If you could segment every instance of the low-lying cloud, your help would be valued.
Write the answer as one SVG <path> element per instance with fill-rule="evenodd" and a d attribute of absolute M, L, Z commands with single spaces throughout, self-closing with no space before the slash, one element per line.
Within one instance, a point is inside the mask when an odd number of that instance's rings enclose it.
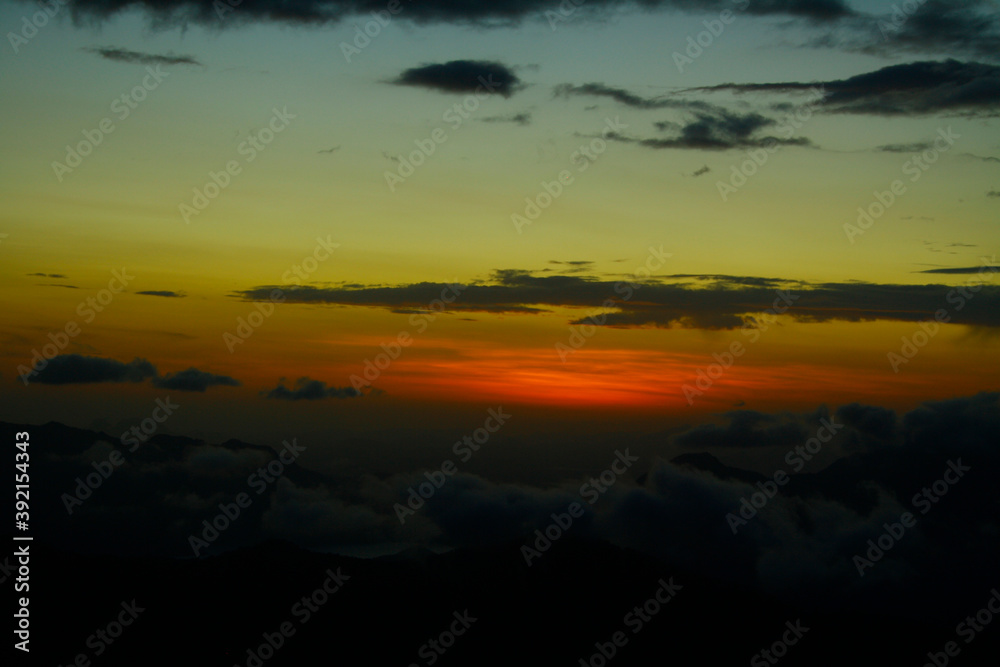
<path fill-rule="evenodd" d="M 951 311 L 952 323 L 1000 328 L 1000 285 L 991 284 L 998 272 L 985 265 L 976 272 L 983 274 L 966 282 L 977 282 L 977 290 L 961 292 L 962 287 L 937 284 L 915 285 L 862 283 L 815 283 L 748 276 L 675 275 L 634 283 L 629 279 L 611 280 L 584 275 L 536 275 L 532 272 L 511 269 L 495 271 L 490 281 L 466 285 L 458 298 L 446 308 L 451 312 L 536 313 L 560 307 L 595 309 L 610 300 L 614 306 L 598 321 L 586 321 L 604 326 L 724 329 L 753 326 L 755 314 L 763 313 L 790 293 L 794 295 L 786 316 L 805 322 L 851 321 L 886 321 L 917 322 L 931 318 L 941 308 Z M 321 287 L 309 286 L 286 292 L 289 303 L 320 304 L 381 308 L 400 313 L 421 312 L 447 288 L 447 284 L 426 282 L 395 286 Z M 238 291 L 234 294 L 248 300 L 267 300 L 275 286 L 271 285 Z M 963 304 L 961 309 L 954 307 L 960 298 Z"/>

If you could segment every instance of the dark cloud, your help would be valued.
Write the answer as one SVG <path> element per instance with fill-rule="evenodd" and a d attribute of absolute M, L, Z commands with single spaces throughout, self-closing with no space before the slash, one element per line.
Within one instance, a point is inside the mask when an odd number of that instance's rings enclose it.
<path fill-rule="evenodd" d="M 941 308 L 950 310 L 953 323 L 991 327 L 1000 326 L 1000 286 L 989 284 L 994 274 L 982 268 L 984 285 L 971 298 L 955 292 L 958 288 L 942 284 L 912 285 L 860 283 L 809 283 L 768 278 L 715 275 L 674 275 L 632 284 L 630 277 L 617 281 L 581 275 L 535 275 L 528 271 L 509 269 L 496 271 L 490 281 L 458 287 L 460 294 L 445 309 L 452 312 L 536 313 L 557 307 L 598 308 L 610 303 L 611 312 L 605 312 L 595 323 L 618 327 L 642 327 L 731 329 L 754 324 L 754 317 L 789 299 L 788 317 L 807 322 L 846 321 L 856 322 L 877 320 L 915 322 L 931 318 Z M 354 288 L 309 286 L 286 292 L 289 303 L 323 304 L 375 307 L 397 312 L 426 313 L 431 303 L 453 290 L 451 285 L 427 282 L 396 286 L 375 286 Z M 234 293 L 247 300 L 267 300 L 275 286 L 263 286 Z M 956 298 L 964 302 L 962 309 L 953 308 Z M 579 320 L 594 323 L 593 319 Z"/>
<path fill-rule="evenodd" d="M 398 85 L 415 86 L 450 93 L 468 93 L 479 92 L 485 94 L 499 94 L 507 98 L 522 87 L 521 81 L 511 69 L 498 62 L 484 61 L 456 60 L 445 63 L 430 64 L 405 70 L 394 82 Z"/>
<path fill-rule="evenodd" d="M 676 94 L 663 95 L 655 98 L 646 98 L 620 88 L 611 87 L 601 83 L 589 83 L 581 85 L 562 84 L 554 88 L 555 95 L 560 97 L 579 96 L 595 96 L 606 97 L 633 108 L 650 110 L 657 109 L 672 109 L 684 112 L 691 118 L 685 122 L 661 121 L 654 124 L 657 129 L 675 135 L 667 138 L 636 138 L 617 133 L 609 133 L 605 138 L 659 149 L 687 149 L 718 150 L 783 145 L 808 145 L 809 141 L 803 138 L 793 138 L 791 131 L 781 138 L 761 134 L 761 130 L 778 126 L 777 120 L 752 112 L 739 113 L 701 100 L 692 100 Z M 782 126 L 782 134 L 791 128 Z"/>
<path fill-rule="evenodd" d="M 685 281 L 695 281 L 701 283 L 708 283 L 710 287 L 721 289 L 735 289 L 749 286 L 760 287 L 778 288 L 789 284 L 790 281 L 774 278 L 739 276 L 724 274 L 671 274 L 664 277 L 667 279 Z"/>
<path fill-rule="evenodd" d="M 67 278 L 67 276 L 63 274 L 47 273 L 39 273 L 31 273 L 26 275 L 33 277 L 43 277 L 61 279 Z"/>
<path fill-rule="evenodd" d="M 943 268 L 930 269 L 921 271 L 918 273 L 933 274 L 951 274 L 955 275 L 968 274 L 978 274 L 983 272 L 983 268 L 981 265 L 977 267 Z M 1000 266 L 996 266 L 993 270 L 1000 271 Z"/>
<path fill-rule="evenodd" d="M 924 241 L 923 243 L 927 251 L 936 253 L 959 254 L 951 248 L 971 248 L 978 247 L 978 244 L 956 243 L 945 244 L 940 242 L 934 242 Z M 916 218 L 913 216 L 907 216 L 901 219 L 907 220 L 910 219 L 918 219 L 930 221 L 934 221 L 936 218 L 925 216 L 920 216 Z"/>
<path fill-rule="evenodd" d="M 1000 198 L 1000 191 L 991 191 L 987 193 L 987 197 L 996 198 Z"/>
<path fill-rule="evenodd" d="M 153 386 L 170 390 L 203 392 L 210 386 L 240 386 L 240 382 L 231 377 L 203 372 L 193 367 L 179 372 L 161 376 L 154 365 L 146 359 L 137 358 L 127 363 L 107 358 L 70 354 L 57 356 L 35 366 L 33 374 L 25 378 L 28 382 L 37 382 L 43 384 L 83 384 L 109 382 L 118 383 L 130 382 L 137 383 L 150 379 Z"/>
<path fill-rule="evenodd" d="M 775 416 L 753 411 L 736 411 L 728 414 L 729 423 L 724 426 L 709 424 L 695 427 L 676 437 L 674 441 L 677 445 L 687 448 L 710 449 L 722 447 L 737 447 L 741 448 L 770 446 L 791 447 L 806 440 L 808 432 L 804 424 L 782 420 Z"/>
<path fill-rule="evenodd" d="M 479 120 L 483 122 L 500 123 L 514 123 L 525 127 L 531 123 L 531 114 L 526 112 L 516 114 L 485 117 Z"/>
<path fill-rule="evenodd" d="M 326 149 L 323 149 L 316 152 L 319 154 L 330 154 L 340 149 L 342 147 L 339 145 Z"/>
<path fill-rule="evenodd" d="M 950 626 L 974 607 L 954 598 L 955 589 L 979 595 L 994 584 L 1000 541 L 996 480 L 1000 467 L 996 435 L 1000 428 L 1000 393 L 987 394 L 927 403 L 901 416 L 883 407 L 852 403 L 829 413 L 821 408 L 806 414 L 730 412 L 719 425 L 697 425 L 657 438 L 661 447 L 684 443 L 686 454 L 670 459 L 654 455 L 642 458 L 574 522 L 571 537 L 603 540 L 696 572 L 722 577 L 786 599 L 810 600 L 812 607 L 854 605 L 868 612 L 898 606 L 944 618 Z M 49 519 L 38 526 L 38 537 L 62 548 L 191 557 L 187 537 L 218 511 L 219 500 L 246 491 L 247 477 L 277 457 L 276 448 L 231 440 L 220 446 L 178 436 L 154 436 L 133 453 L 106 435 L 52 424 L 34 427 L 32 438 L 52 444 L 38 461 L 39 511 Z M 352 480 L 311 470 L 312 441 L 304 453 L 264 490 L 266 501 L 254 503 L 204 555 L 277 537 L 333 551 L 339 546 L 401 544 L 441 548 L 514 542 L 515 546 L 553 521 L 550 515 L 581 499 L 581 485 L 600 468 L 546 487 L 491 480 L 459 469 L 402 525 L 393 508 L 427 478 L 420 467 Z M 115 448 L 128 460 L 100 490 L 68 516 L 60 496 Z M 854 560 L 907 510 L 916 516 L 915 526 L 860 578 Z M 734 534 L 728 521 L 777 469 L 788 473 L 788 481 Z M 913 500 L 958 464 L 967 468 L 941 499 L 923 511 Z M 840 427 L 806 459 L 799 453 L 825 420 Z M 629 442 L 607 447 L 607 462 L 611 461 Z"/>
<path fill-rule="evenodd" d="M 231 377 L 208 373 L 192 367 L 179 372 L 153 378 L 152 383 L 155 387 L 171 390 L 204 392 L 210 386 L 240 386 L 241 382 Z"/>
<path fill-rule="evenodd" d="M 343 399 L 360 397 L 363 393 L 352 387 L 346 387 L 340 388 L 332 386 L 328 387 L 324 382 L 306 377 L 300 377 L 291 389 L 285 386 L 283 382 L 273 389 L 260 392 L 265 398 L 287 400 L 319 400 L 329 398 Z"/>
<path fill-rule="evenodd" d="M 139 358 L 127 363 L 111 359 L 70 354 L 57 356 L 51 359 L 33 375 L 32 381 L 44 384 L 66 384 L 116 382 L 140 382 L 157 375 L 156 369 L 149 361 Z"/>
<path fill-rule="evenodd" d="M 626 106 L 641 109 L 689 108 L 690 103 L 705 108 L 711 105 L 701 102 L 691 102 L 662 96 L 654 98 L 646 98 L 635 94 L 625 89 L 592 82 L 580 85 L 561 84 L 554 87 L 553 92 L 558 97 L 582 96 L 601 97 L 606 97 Z"/>
<path fill-rule="evenodd" d="M 873 406 L 868 406 L 856 403 L 839 407 L 836 412 L 836 419 L 851 427 L 885 441 L 891 441 L 898 423 L 897 415 L 894 410 Z"/>
<path fill-rule="evenodd" d="M 731 83 L 695 89 L 701 91 L 770 92 L 795 92 L 821 87 L 824 93 L 819 107 L 834 113 L 868 114 L 889 116 L 951 113 L 987 116 L 996 116 L 1000 111 L 1000 67 L 976 62 L 963 62 L 950 59 L 942 62 L 931 61 L 915 62 L 888 66 L 878 70 L 844 79 L 821 82 L 754 83 L 744 84 Z"/>
<path fill-rule="evenodd" d="M 186 64 L 202 66 L 202 64 L 192 56 L 184 55 L 179 56 L 143 53 L 115 47 L 91 47 L 83 50 L 95 53 L 108 60 L 132 64 L 151 65 L 171 65 Z"/>
<path fill-rule="evenodd" d="M 793 16 L 803 17 L 820 22 L 832 21 L 856 15 L 854 11 L 846 3 L 839 0 L 766 0 L 755 2 L 751 0 L 746 5 L 745 12 L 758 15 L 785 14 Z M 712 9 L 732 9 L 734 5 L 739 6 L 744 3 L 733 2 L 712 3 Z M 705 5 L 695 0 L 686 0 L 682 2 L 675 2 L 680 8 L 689 8 L 693 5 Z"/>
<path fill-rule="evenodd" d="M 925 151 L 933 148 L 933 142 L 917 142 L 906 144 L 889 144 L 878 146 L 875 150 L 880 152 L 901 153 L 916 153 Z"/>
<path fill-rule="evenodd" d="M 691 173 L 691 177 L 697 177 L 705 174 L 710 172 L 712 170 L 706 165 Z"/>
<path fill-rule="evenodd" d="M 567 265 L 577 267 L 588 266 L 594 264 L 594 262 L 589 260 L 574 260 L 568 261 L 550 260 L 548 264 L 563 265 Z"/>
<path fill-rule="evenodd" d="M 561 261 L 555 260 L 551 260 L 547 263 L 561 268 L 552 270 L 557 271 L 562 274 L 570 274 L 585 273 L 592 270 L 593 261 L 585 260 Z M 544 269 L 545 272 L 551 269 Z"/>
<path fill-rule="evenodd" d="M 947 0 L 926 0 L 911 15 L 907 15 L 894 5 L 892 11 L 878 18 L 877 27 L 880 38 L 869 41 L 861 50 L 881 54 L 903 51 L 929 53 L 966 54 L 973 57 L 996 60 L 1000 54 L 1000 16 L 997 12 L 997 4 L 991 0 L 967 0 L 958 4 Z"/>
<path fill-rule="evenodd" d="M 717 114 L 725 111 L 723 107 L 701 100 L 693 100 L 679 93 L 670 93 L 652 97 L 644 97 L 623 88 L 609 86 L 603 83 L 593 82 L 579 85 L 559 84 L 553 88 L 553 93 L 556 97 L 567 98 L 574 96 L 595 97 L 605 97 L 629 107 L 646 110 L 667 109 L 713 114 Z M 658 124 L 659 129 L 667 129 L 669 124 Z"/>
<path fill-rule="evenodd" d="M 182 292 L 169 291 L 165 290 L 147 290 L 145 291 L 139 291 L 135 294 L 161 297 L 174 298 L 182 298 L 186 296 L 186 294 Z"/>
<path fill-rule="evenodd" d="M 244 0 L 239 3 L 220 0 L 118 0 L 112 3 L 101 0 L 67 0 L 73 14 L 80 18 L 107 18 L 134 7 L 142 9 L 161 25 L 196 23 L 219 25 L 269 21 L 296 24 L 328 24 L 355 17 L 370 17 L 370 12 L 386 11 L 386 2 L 382 0 L 301 0 L 291 3 L 280 0 Z M 509 26 L 530 18 L 544 19 L 544 13 L 558 10 L 558 3 L 553 5 L 551 0 L 501 0 L 494 2 L 457 2 L 453 0 L 425 0 L 418 2 L 404 2 L 396 19 L 418 23 L 445 23 L 474 24 L 482 26 Z M 802 18 L 815 22 L 831 22 L 855 14 L 842 0 L 751 0 L 745 11 L 752 14 L 788 16 Z M 735 9 L 733 0 L 644 0 L 640 4 L 628 0 L 588 0 L 583 11 L 595 12 L 638 5 L 643 8 L 717 13 L 726 9 Z"/>
<path fill-rule="evenodd" d="M 724 150 L 746 148 L 771 148 L 784 145 L 809 146 L 810 140 L 800 137 L 789 137 L 780 138 L 770 135 L 762 134 L 761 130 L 777 125 L 777 121 L 754 112 L 742 113 L 731 112 L 723 109 L 716 109 L 710 112 L 692 112 L 693 120 L 677 126 L 673 123 L 658 123 L 657 127 L 662 130 L 673 130 L 674 136 L 665 138 L 635 138 L 615 133 L 609 133 L 606 138 L 629 143 L 634 143 L 648 148 L 664 149 Z"/>

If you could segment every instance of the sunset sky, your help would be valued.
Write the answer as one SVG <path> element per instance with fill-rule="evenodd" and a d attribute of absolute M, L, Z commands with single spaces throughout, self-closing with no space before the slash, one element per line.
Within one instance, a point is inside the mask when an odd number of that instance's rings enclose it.
<path fill-rule="evenodd" d="M 859 401 L 898 409 L 997 388 L 1000 299 L 996 254 L 1000 244 L 1000 67 L 995 2 L 925 3 L 920 15 L 893 18 L 889 0 L 742 2 L 592 2 L 472 3 L 403 3 L 383 28 L 372 21 L 385 2 L 304 3 L 283 13 L 249 0 L 220 17 L 194 2 L 110 3 L 72 0 L 34 32 L 24 27 L 38 6 L 19 2 L 0 3 L 0 148 L 0 294 L 6 309 L 0 324 L 0 418 L 111 429 L 149 414 L 156 399 L 169 395 L 184 406 L 165 428 L 168 432 L 268 437 L 299 428 L 361 434 L 477 423 L 491 405 L 519 409 L 532 428 L 617 430 L 621 418 L 648 432 L 733 410 L 804 410 Z M 360 389 L 352 381 L 403 333 L 411 343 Z M 709 384 L 695 382 L 735 346 L 743 352 Z M 59 356 L 22 382 L 43 347 Z M 249 316 L 260 323 L 244 341 L 229 340 Z M 452 284 L 461 288 L 440 314 L 433 303 Z M 918 343 L 903 363 L 904 339 Z"/>
<path fill-rule="evenodd" d="M 19 471 L 14 546 L 31 545 L 31 623 L 37 664 L 133 665 L 157 654 L 164 664 L 303 666 L 345 654 L 378 665 L 611 664 L 768 664 L 788 651 L 782 665 L 937 664 L 960 640 L 963 665 L 996 663 L 999 620 L 968 648 L 962 619 L 996 617 L 1000 522 L 1000 0 L 0 0 L 0 436 Z M 130 605 L 150 610 L 107 651 L 91 640 Z M 21 591 L 19 552 L 0 554 L 0 585 Z M 627 622 L 638 606 L 665 610 L 640 638 Z M 308 630 L 292 610 L 323 595 Z M 465 639 L 451 626 L 465 613 L 480 619 Z M 455 648 L 441 659 L 427 647 L 450 635 Z M 814 628 L 798 647 L 787 638 L 799 624 Z"/>

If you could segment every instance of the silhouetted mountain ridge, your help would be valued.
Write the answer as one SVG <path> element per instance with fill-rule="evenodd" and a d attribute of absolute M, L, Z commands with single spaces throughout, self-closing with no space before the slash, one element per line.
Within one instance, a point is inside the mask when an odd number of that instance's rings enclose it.
<path fill-rule="evenodd" d="M 528 567 L 517 543 L 400 558 L 367 560 L 309 552 L 287 542 L 270 541 L 215 557 L 186 560 L 81 556 L 37 544 L 36 568 L 46 576 L 33 603 L 37 613 L 36 658 L 68 664 L 78 652 L 88 652 L 86 638 L 114 618 L 122 602 L 134 600 L 146 610 L 100 658 L 103 665 L 127 665 L 141 660 L 158 664 L 247 665 L 247 650 L 263 644 L 262 633 L 272 633 L 284 622 L 296 629 L 266 665 L 321 665 L 332 659 L 351 664 L 357 646 L 370 664 L 430 664 L 418 654 L 428 640 L 439 636 L 465 610 L 475 621 L 437 663 L 444 665 L 579 664 L 620 630 L 628 640 L 614 660 L 623 665 L 702 664 L 745 665 L 756 653 L 782 637 L 788 621 L 810 629 L 782 661 L 782 665 L 921 664 L 923 646 L 933 650 L 952 637 L 953 628 L 850 613 L 807 614 L 752 591 L 715 582 L 693 573 L 678 570 L 626 549 L 566 535 Z M 301 599 L 321 589 L 331 575 L 343 577 L 342 587 L 305 620 Z M 964 649 L 964 664 L 977 664 L 998 647 L 995 633 Z M 667 604 L 652 603 L 663 582 L 681 586 Z M 637 630 L 636 606 L 660 609 Z M 69 600 L 86 600 L 88 613 L 82 614 Z"/>

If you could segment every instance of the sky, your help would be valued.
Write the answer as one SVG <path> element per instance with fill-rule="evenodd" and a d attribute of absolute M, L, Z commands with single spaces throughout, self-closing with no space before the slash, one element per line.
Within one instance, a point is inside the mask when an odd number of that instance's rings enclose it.
<path fill-rule="evenodd" d="M 1000 408 L 1000 7 L 996 1 L 892 0 L 296 0 L 0 0 L 0 440 L 31 439 L 31 536 L 76 562 L 137 568 L 135 595 L 168 593 L 158 613 L 172 619 L 203 588 L 197 575 L 174 587 L 145 564 L 241 573 L 264 571 L 272 555 L 314 565 L 325 559 L 399 555 L 378 562 L 412 579 L 411 559 L 438 571 L 460 597 L 473 590 L 463 576 L 492 581 L 512 603 L 485 613 L 534 624 L 501 571 L 535 594 L 572 575 L 540 543 L 557 528 L 569 560 L 589 570 L 565 585 L 589 600 L 570 621 L 589 632 L 629 589 L 587 580 L 609 564 L 636 578 L 643 562 L 711 584 L 698 599 L 714 611 L 752 591 L 798 615 L 839 613 L 919 658 L 996 586 Z M 236 633 L 211 631 L 225 663 L 278 607 L 256 613 L 264 597 L 231 616 Z M 823 631 L 844 651 L 861 640 L 828 623 Z M 382 604 L 381 582 L 358 585 L 358 597 Z M 398 613 L 414 635 L 433 617 Z M 887 633 L 881 619 L 922 623 Z M 869 557 L 890 532 L 892 552 Z"/>
<path fill-rule="evenodd" d="M 2 2 L 0 193 L 0 287 L 6 307 L 0 326 L 0 417 L 112 430 L 143 418 L 167 395 L 185 405 L 163 430 L 206 437 L 277 438 L 290 430 L 357 437 L 468 428 L 500 404 L 520 411 L 522 433 L 615 432 L 624 420 L 637 432 L 652 433 L 742 409 L 769 412 L 862 402 L 901 410 L 996 388 L 1000 294 L 996 281 L 1000 192 L 998 27 L 995 2 L 924 2 L 912 16 L 890 2 L 841 0 L 472 3 L 303 2 L 292 8 L 248 0 L 221 13 L 193 0 L 158 3 L 69 1 L 50 5 Z"/>

